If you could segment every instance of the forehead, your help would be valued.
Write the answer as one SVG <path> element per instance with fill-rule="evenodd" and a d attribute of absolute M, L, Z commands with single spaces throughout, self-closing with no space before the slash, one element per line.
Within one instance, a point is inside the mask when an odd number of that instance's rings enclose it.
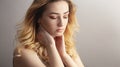
<path fill-rule="evenodd" d="M 65 1 L 57 1 L 55 2 L 49 3 L 46 8 L 46 12 L 45 10 L 46 13 L 54 12 L 59 13 L 63 13 L 69 11 L 69 7 L 67 2 Z"/>

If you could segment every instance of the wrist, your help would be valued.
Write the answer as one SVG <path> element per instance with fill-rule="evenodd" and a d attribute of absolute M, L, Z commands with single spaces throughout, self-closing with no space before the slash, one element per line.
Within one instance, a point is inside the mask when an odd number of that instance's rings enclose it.
<path fill-rule="evenodd" d="M 56 44 L 48 44 L 46 47 L 48 49 L 57 47 L 54 45 Z"/>
<path fill-rule="evenodd" d="M 66 57 L 68 54 L 65 52 L 64 52 L 59 55 L 62 57 Z"/>

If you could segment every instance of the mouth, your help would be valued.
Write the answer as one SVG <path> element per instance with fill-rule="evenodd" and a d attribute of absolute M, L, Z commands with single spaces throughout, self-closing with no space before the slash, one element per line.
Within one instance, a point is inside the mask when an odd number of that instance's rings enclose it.
<path fill-rule="evenodd" d="M 58 29 L 55 31 L 59 32 L 63 32 L 65 30 L 63 29 Z"/>

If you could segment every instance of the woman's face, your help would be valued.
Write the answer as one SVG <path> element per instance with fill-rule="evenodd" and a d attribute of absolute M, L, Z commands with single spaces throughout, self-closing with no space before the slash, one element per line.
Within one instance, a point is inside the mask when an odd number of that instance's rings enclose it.
<path fill-rule="evenodd" d="M 48 4 L 46 9 L 39 21 L 41 25 L 48 33 L 54 37 L 63 35 L 64 32 L 66 28 L 68 22 L 69 8 L 68 3 L 64 1 L 58 1 L 56 2 L 50 3 Z"/>

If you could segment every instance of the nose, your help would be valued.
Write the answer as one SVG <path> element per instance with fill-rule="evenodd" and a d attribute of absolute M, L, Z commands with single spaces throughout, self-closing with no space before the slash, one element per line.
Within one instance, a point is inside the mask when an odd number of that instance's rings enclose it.
<path fill-rule="evenodd" d="M 58 26 L 60 27 L 64 25 L 64 20 L 61 16 L 58 21 Z"/>

